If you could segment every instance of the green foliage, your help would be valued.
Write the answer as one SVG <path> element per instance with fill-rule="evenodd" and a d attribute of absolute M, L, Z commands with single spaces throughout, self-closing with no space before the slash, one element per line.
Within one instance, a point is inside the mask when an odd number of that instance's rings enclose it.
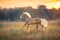
<path fill-rule="evenodd" d="M 21 20 L 19 19 L 21 14 L 26 11 L 27 12 L 29 12 L 32 16 L 33 17 L 40 17 L 48 19 L 52 20 L 50 19 L 59 19 L 60 17 L 60 8 L 58 9 L 53 8 L 51 9 L 47 9 L 45 5 L 40 5 L 39 4 L 38 9 L 33 9 L 32 7 L 28 7 L 16 8 L 11 8 L 7 9 L 5 8 L 1 9 L 0 7 L 0 20 L 4 20 L 5 21 L 6 20 L 7 21 L 11 20 L 9 21 L 15 21 L 18 20 L 16 19 Z"/>

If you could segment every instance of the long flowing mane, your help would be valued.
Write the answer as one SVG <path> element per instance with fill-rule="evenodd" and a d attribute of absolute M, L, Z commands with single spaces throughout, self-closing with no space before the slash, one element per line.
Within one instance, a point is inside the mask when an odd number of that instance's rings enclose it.
<path fill-rule="evenodd" d="M 32 18 L 30 14 L 27 12 L 23 12 L 23 16 L 25 14 L 26 15 L 30 18 Z"/>

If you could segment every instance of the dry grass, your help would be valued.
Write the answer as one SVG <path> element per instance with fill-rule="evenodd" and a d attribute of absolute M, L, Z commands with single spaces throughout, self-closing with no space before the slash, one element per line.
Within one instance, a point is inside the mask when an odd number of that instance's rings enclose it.
<path fill-rule="evenodd" d="M 22 29 L 21 29 L 25 23 L 23 22 L 0 22 L 0 40 L 60 40 L 60 21 L 49 21 L 49 24 L 47 28 L 46 29 L 48 30 L 44 31 L 43 31 L 41 27 L 39 25 L 39 30 L 37 30 L 35 29 L 35 25 L 30 25 L 28 29 L 26 27 Z"/>

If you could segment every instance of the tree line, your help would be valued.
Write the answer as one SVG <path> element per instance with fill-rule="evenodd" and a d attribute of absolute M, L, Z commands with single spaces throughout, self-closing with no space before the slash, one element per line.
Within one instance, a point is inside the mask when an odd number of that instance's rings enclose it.
<path fill-rule="evenodd" d="M 10 9 L 4 8 L 2 9 L 0 6 L 0 20 L 3 21 L 16 21 L 20 20 L 20 16 L 24 11 L 25 13 L 25 11 L 30 13 L 32 16 L 33 17 L 39 17 L 49 19 L 49 20 L 58 19 L 60 18 L 60 8 L 56 9 L 56 8 L 49 9 L 45 7 L 47 6 L 43 5 L 39 5 L 37 9 L 35 9 L 29 6 L 27 7 L 14 8 L 8 8 Z"/>

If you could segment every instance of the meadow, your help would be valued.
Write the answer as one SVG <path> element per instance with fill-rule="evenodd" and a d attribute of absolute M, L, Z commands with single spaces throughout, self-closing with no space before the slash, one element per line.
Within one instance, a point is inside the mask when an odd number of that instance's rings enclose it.
<path fill-rule="evenodd" d="M 16 21 L 12 22 L 8 22 L 4 21 L 0 22 L 0 40 L 60 40 L 60 21 L 58 20 L 51 20 L 53 21 L 49 21 L 48 26 L 45 31 L 41 29 L 43 28 L 39 25 L 39 27 L 37 31 L 35 26 L 37 25 L 30 25 L 28 29 L 26 28 L 28 27 L 24 27 L 23 29 L 21 29 L 25 23 L 23 22 L 19 22 L 21 21 L 15 22 Z"/>

